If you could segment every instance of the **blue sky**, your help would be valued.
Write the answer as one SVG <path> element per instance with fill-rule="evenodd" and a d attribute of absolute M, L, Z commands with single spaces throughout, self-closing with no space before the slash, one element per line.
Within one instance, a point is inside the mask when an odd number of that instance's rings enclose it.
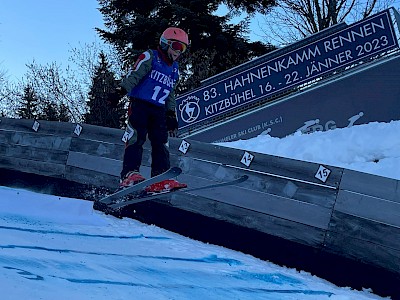
<path fill-rule="evenodd" d="M 27 71 L 26 65 L 34 60 L 39 64 L 44 65 L 48 63 L 56 62 L 63 67 L 67 67 L 71 49 L 96 41 L 101 42 L 94 28 L 104 28 L 102 16 L 98 9 L 97 0 L 1 0 L 0 11 L 0 71 L 7 71 L 8 76 L 12 81 L 21 79 Z M 257 30 L 258 26 L 256 22 L 253 29 Z M 253 35 L 252 38 L 258 39 L 259 37 Z"/>
<path fill-rule="evenodd" d="M 0 70 L 5 70 L 10 79 L 20 79 L 25 73 L 27 69 L 25 65 L 35 60 L 38 64 L 47 64 L 55 61 L 66 67 L 68 59 L 71 55 L 70 50 L 80 44 L 90 43 L 94 41 L 100 41 L 94 29 L 95 27 L 104 28 L 101 13 L 97 10 L 98 4 L 96 0 L 1 0 L 0 11 Z"/>
<path fill-rule="evenodd" d="M 81 45 L 89 44 L 95 41 L 101 42 L 94 28 L 104 28 L 102 16 L 98 9 L 97 0 L 1 0 L 0 9 L 0 71 L 7 71 L 10 80 L 20 80 L 27 71 L 26 64 L 34 60 L 39 64 L 44 64 L 56 62 L 64 67 L 68 66 L 68 59 L 71 55 L 70 50 Z M 262 16 L 254 19 L 250 36 L 251 40 L 262 40 L 262 32 L 260 27 L 263 23 Z M 223 9 L 216 13 L 223 13 Z"/>

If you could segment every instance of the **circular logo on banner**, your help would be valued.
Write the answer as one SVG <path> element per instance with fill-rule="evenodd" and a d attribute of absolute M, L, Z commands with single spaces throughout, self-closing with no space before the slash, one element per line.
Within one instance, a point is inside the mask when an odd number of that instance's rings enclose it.
<path fill-rule="evenodd" d="M 179 107 L 181 118 L 184 122 L 189 123 L 193 122 L 197 120 L 200 114 L 199 98 L 195 96 L 189 96 L 187 99 L 183 100 Z"/>

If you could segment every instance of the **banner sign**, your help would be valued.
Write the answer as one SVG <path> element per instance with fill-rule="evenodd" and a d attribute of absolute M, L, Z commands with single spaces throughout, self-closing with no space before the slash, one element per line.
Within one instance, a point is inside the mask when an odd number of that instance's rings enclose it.
<path fill-rule="evenodd" d="M 194 132 L 188 138 L 202 142 L 215 143 L 249 139 L 264 134 L 274 137 L 282 138 L 299 132 L 304 133 L 310 133 L 318 131 L 325 131 L 373 122 L 389 122 L 400 119 L 400 56 L 394 55 L 378 61 L 379 63 L 369 65 L 345 76 L 340 77 L 325 84 L 294 95 L 281 101 L 267 103 L 261 107 L 239 117 L 220 122 L 211 128 Z"/>
<path fill-rule="evenodd" d="M 398 47 L 397 41 L 388 9 L 382 12 L 356 23 L 330 35 L 244 71 L 207 86 L 203 87 L 177 98 L 177 112 L 180 129 L 191 126 L 202 121 L 218 116 L 232 110 L 285 90 L 305 83 L 331 72 L 393 48 Z"/>

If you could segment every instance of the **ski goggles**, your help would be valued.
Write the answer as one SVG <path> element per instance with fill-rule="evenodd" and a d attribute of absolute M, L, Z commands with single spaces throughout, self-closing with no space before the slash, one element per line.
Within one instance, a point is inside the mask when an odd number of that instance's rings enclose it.
<path fill-rule="evenodd" d="M 168 40 L 167 42 L 169 47 L 173 50 L 178 52 L 183 53 L 186 51 L 187 47 L 187 45 L 183 43 L 178 41 Z"/>

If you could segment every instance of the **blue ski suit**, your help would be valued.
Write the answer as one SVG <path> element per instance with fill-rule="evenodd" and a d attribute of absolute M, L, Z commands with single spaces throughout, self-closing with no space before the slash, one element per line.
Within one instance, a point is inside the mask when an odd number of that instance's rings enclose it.
<path fill-rule="evenodd" d="M 178 63 L 170 60 L 160 48 L 156 50 L 148 50 L 140 55 L 133 68 L 121 82 L 120 84 L 128 93 L 130 101 L 128 113 L 128 119 L 127 130 L 129 140 L 127 141 L 123 160 L 123 168 L 121 172 L 121 179 L 130 171 L 139 171 L 142 160 L 143 150 L 143 145 L 148 137 L 151 143 L 152 153 L 151 176 L 155 176 L 165 171 L 170 168 L 170 162 L 168 146 L 168 132 L 166 122 L 166 114 L 169 112 L 175 112 L 176 104 L 174 91 L 179 79 L 179 72 Z"/>

